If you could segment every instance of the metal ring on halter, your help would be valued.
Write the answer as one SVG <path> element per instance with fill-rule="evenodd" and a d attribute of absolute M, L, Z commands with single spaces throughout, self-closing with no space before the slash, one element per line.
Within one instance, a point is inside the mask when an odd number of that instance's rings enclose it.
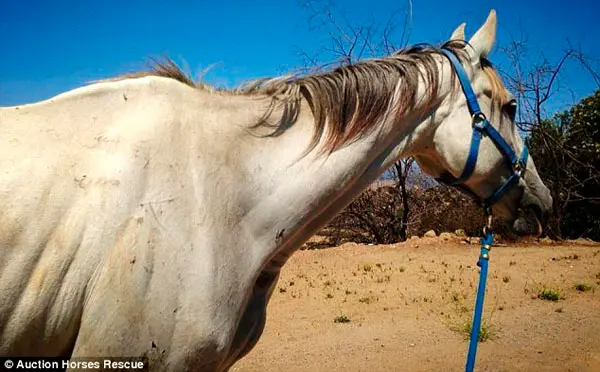
<path fill-rule="evenodd" d="M 477 126 L 477 124 L 484 122 L 488 119 L 487 118 L 483 112 L 477 112 L 472 115 L 472 122 L 474 126 Z"/>

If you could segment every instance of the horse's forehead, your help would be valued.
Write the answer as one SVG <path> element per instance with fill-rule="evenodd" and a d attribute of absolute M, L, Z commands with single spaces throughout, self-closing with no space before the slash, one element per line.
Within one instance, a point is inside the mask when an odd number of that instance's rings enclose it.
<path fill-rule="evenodd" d="M 497 70 L 490 65 L 484 65 L 483 72 L 489 85 L 490 85 L 492 102 L 500 105 L 501 106 L 505 104 L 514 98 L 512 94 L 506 87 L 504 83 Z"/>

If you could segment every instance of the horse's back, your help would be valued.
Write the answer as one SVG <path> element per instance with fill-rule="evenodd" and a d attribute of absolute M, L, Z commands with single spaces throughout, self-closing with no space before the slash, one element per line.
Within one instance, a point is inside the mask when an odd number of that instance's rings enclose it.
<path fill-rule="evenodd" d="M 144 153 L 144 139 L 133 140 L 142 122 L 151 123 L 143 114 L 144 109 L 138 97 L 148 95 L 147 82 L 136 82 L 84 88 L 83 92 L 71 92 L 40 103 L 0 109 L 0 299 L 0 355 L 58 355 L 69 351 L 74 342 L 89 283 L 114 240 L 119 227 L 126 221 L 143 191 L 142 170 L 147 159 Z"/>

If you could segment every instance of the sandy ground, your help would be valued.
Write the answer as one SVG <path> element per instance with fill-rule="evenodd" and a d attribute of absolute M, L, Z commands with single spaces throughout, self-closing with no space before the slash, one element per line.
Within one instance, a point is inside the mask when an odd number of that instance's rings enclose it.
<path fill-rule="evenodd" d="M 412 240 L 402 244 L 379 246 L 348 244 L 335 248 L 297 252 L 285 266 L 268 308 L 268 318 L 263 336 L 253 351 L 233 366 L 232 371 L 244 372 L 265 371 L 462 371 L 468 344 L 464 329 L 471 319 L 478 274 L 476 264 L 478 246 L 455 239 L 448 241 L 433 238 Z M 582 241 L 571 242 L 500 245 L 492 250 L 483 319 L 489 339 L 479 344 L 476 371 L 600 371 L 600 244 Z M 561 298 L 557 301 L 539 299 L 538 295 L 543 288 L 558 290 Z M 580 291 L 574 287 L 578 284 L 591 285 L 592 289 Z"/>

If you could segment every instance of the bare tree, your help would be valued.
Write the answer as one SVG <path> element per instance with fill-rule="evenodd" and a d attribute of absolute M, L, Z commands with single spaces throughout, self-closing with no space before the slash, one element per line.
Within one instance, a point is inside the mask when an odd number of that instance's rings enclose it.
<path fill-rule="evenodd" d="M 580 48 L 576 48 L 567 40 L 567 48 L 554 60 L 549 59 L 541 51 L 534 57 L 530 51 L 528 39 L 525 31 L 521 28 L 518 40 L 511 34 L 511 40 L 498 50 L 508 58 L 509 64 L 506 68 L 500 70 L 508 89 L 516 94 L 517 101 L 519 105 L 517 124 L 523 132 L 529 132 L 534 127 L 552 114 L 546 107 L 549 102 L 556 94 L 571 90 L 567 81 L 561 77 L 568 65 L 586 70 L 600 88 L 600 76 L 598 72 L 598 60 L 586 55 Z"/>
<path fill-rule="evenodd" d="M 326 44 L 311 54 L 299 49 L 298 54 L 302 59 L 306 68 L 310 70 L 327 68 L 333 65 L 342 65 L 351 64 L 365 58 L 388 55 L 408 44 L 412 29 L 412 0 L 407 0 L 406 6 L 398 8 L 392 10 L 385 24 L 380 23 L 374 20 L 370 22 L 358 25 L 354 24 L 347 16 L 345 12 L 332 1 L 303 0 L 299 3 L 308 13 L 310 30 L 322 35 L 327 34 Z M 396 20 L 400 17 L 404 13 L 402 30 L 397 41 L 392 40 L 399 32 Z"/>
<path fill-rule="evenodd" d="M 407 187 L 409 176 L 415 159 L 411 157 L 399 161 L 394 164 L 393 173 L 396 180 L 396 187 L 401 196 L 402 204 L 399 231 L 399 237 L 401 241 L 405 241 L 407 239 L 408 223 L 411 211 L 409 203 L 409 195 Z"/>
<path fill-rule="evenodd" d="M 412 30 L 412 0 L 407 0 L 404 7 L 394 9 L 385 23 L 381 24 L 374 21 L 365 24 L 355 25 L 348 18 L 342 9 L 338 8 L 334 3 L 314 0 L 305 0 L 301 4 L 308 11 L 310 28 L 322 34 L 326 33 L 328 37 L 328 44 L 314 54 L 310 55 L 304 51 L 298 52 L 302 59 L 306 70 L 319 71 L 328 67 L 345 65 L 354 63 L 364 58 L 388 55 L 408 45 Z M 408 177 L 415 159 L 409 158 L 397 161 L 388 173 L 395 181 L 395 187 L 400 194 L 402 203 L 401 215 L 396 217 L 400 220 L 399 240 L 407 240 L 407 229 L 410 212 L 409 195 L 407 189 Z M 383 235 L 376 226 L 370 226 L 373 235 L 380 236 L 374 240 L 384 240 Z M 322 54 L 335 62 L 322 63 Z M 364 221 L 364 217 L 357 217 L 366 225 L 374 225 L 372 221 Z M 401 31 L 398 26 L 397 19 L 403 20 Z M 357 210 L 353 212 L 350 207 L 347 212 L 357 214 Z M 391 221 L 393 226 L 399 225 L 395 221 Z M 398 39 L 394 40 L 397 35 Z"/>

